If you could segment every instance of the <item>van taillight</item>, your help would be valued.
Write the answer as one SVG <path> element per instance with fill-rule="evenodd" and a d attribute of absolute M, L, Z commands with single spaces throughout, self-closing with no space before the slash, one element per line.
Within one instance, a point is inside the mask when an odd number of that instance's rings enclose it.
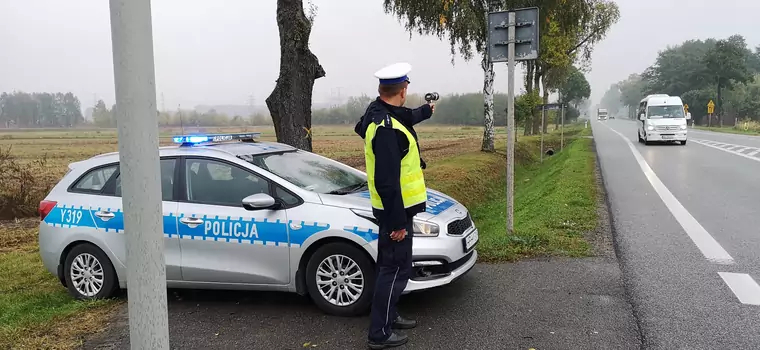
<path fill-rule="evenodd" d="M 54 209 L 58 202 L 54 201 L 50 201 L 44 200 L 40 202 L 39 209 L 40 220 L 44 220 L 47 215 Z"/>

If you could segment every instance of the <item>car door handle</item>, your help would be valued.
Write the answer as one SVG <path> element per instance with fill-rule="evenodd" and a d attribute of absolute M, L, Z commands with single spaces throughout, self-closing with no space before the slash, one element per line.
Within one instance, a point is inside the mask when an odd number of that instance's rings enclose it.
<path fill-rule="evenodd" d="M 191 228 L 197 226 L 201 224 L 203 224 L 204 221 L 202 219 L 193 217 L 184 217 L 178 220 L 183 224 L 190 226 Z"/>
<path fill-rule="evenodd" d="M 110 219 L 115 217 L 115 214 L 109 211 L 99 211 L 94 214 L 94 215 L 106 221 Z"/>

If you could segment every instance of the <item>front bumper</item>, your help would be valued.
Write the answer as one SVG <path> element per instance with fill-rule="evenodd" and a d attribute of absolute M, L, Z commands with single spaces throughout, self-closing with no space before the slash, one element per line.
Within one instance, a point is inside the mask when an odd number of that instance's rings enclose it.
<path fill-rule="evenodd" d="M 403 294 L 415 291 L 423 290 L 443 286 L 452 283 L 470 271 L 474 266 L 477 260 L 477 250 L 473 249 L 472 251 L 459 260 L 447 264 L 430 267 L 413 267 L 412 275 Z M 426 277 L 419 277 L 420 269 L 428 268 L 433 274 Z"/>
<path fill-rule="evenodd" d="M 647 131 L 646 138 L 647 141 L 661 142 L 670 141 L 687 141 L 687 130 L 679 130 L 677 131 Z"/>

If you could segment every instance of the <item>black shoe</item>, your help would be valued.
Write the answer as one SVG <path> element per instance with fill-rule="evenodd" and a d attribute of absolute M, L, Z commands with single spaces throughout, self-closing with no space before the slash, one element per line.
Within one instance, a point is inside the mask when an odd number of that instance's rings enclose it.
<path fill-rule="evenodd" d="M 401 316 L 397 316 L 397 317 L 394 321 L 391 327 L 394 329 L 410 329 L 415 328 L 417 324 L 416 320 L 414 320 L 406 319 Z"/>
<path fill-rule="evenodd" d="M 373 350 L 377 350 L 391 348 L 400 346 L 406 344 L 408 341 L 408 336 L 395 332 L 394 332 L 384 341 L 378 342 L 372 341 L 368 341 L 368 347 Z"/>

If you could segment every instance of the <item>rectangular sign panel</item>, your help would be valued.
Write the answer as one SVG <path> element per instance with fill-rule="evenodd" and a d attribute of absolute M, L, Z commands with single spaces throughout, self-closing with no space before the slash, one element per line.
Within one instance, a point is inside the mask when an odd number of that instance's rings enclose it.
<path fill-rule="evenodd" d="M 515 61 L 519 61 L 534 60 L 538 58 L 539 48 L 539 11 L 538 7 L 532 7 L 513 10 L 516 18 L 515 23 Z M 489 13 L 488 18 L 488 45 L 489 55 L 492 62 L 508 62 L 508 45 L 509 11 L 495 12 Z"/>

